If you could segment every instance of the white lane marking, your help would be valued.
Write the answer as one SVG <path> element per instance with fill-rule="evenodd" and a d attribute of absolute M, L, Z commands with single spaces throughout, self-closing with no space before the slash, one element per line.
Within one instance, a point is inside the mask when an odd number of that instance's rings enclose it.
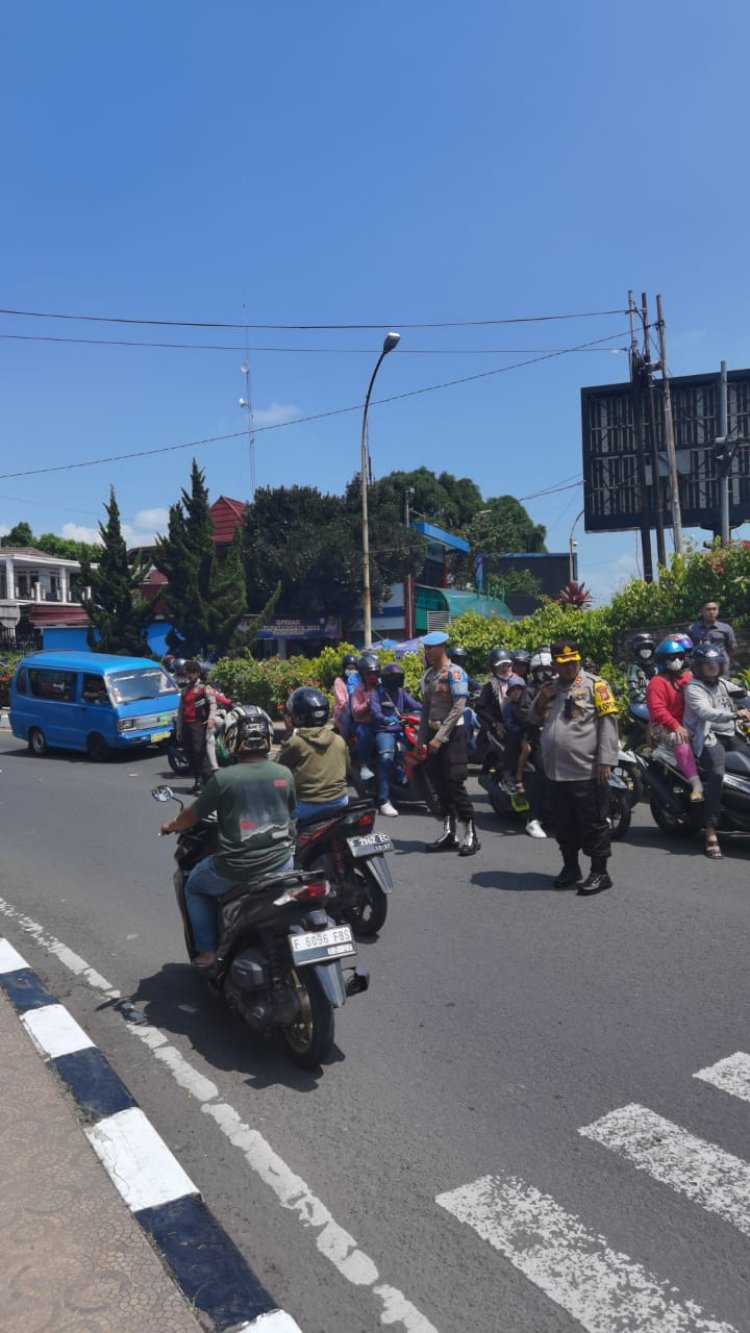
<path fill-rule="evenodd" d="M 21 1021 L 39 1049 L 51 1059 L 93 1047 L 95 1045 L 65 1007 L 59 1004 L 52 1004 L 20 1014 Z"/>
<path fill-rule="evenodd" d="M 203 1075 L 190 1064 L 175 1047 L 168 1044 L 165 1036 L 153 1027 L 137 1026 L 129 1026 L 128 1030 L 138 1037 L 150 1048 L 155 1057 L 168 1067 L 177 1083 L 199 1101 L 204 1102 L 217 1098 L 220 1094 L 217 1085 Z"/>
<path fill-rule="evenodd" d="M 115 988 L 100 974 L 54 936 L 46 933 L 40 924 L 16 909 L 4 899 L 0 898 L 0 913 L 15 921 L 23 931 L 31 936 L 47 952 L 58 958 L 73 974 L 82 978 L 95 989 L 103 991 L 112 999 L 120 998 L 120 991 Z"/>
<path fill-rule="evenodd" d="M 28 968 L 28 964 L 7 940 L 0 938 L 0 974 L 6 974 Z"/>
<path fill-rule="evenodd" d="M 235 1333 L 301 1333 L 299 1326 L 287 1313 L 281 1310 L 274 1311 L 259 1315 L 255 1319 L 239 1328 Z"/>
<path fill-rule="evenodd" d="M 565 1212 L 555 1201 L 518 1178 L 486 1176 L 467 1185 L 437 1196 L 436 1203 L 467 1224 L 531 1281 L 582 1325 L 588 1333 L 703 1333 L 736 1333 L 731 1325 L 705 1318 L 700 1307 L 690 1300 L 678 1304 L 676 1288 L 662 1281 L 625 1254 L 611 1249 L 605 1237 L 588 1231 L 577 1216 Z"/>
<path fill-rule="evenodd" d="M 750 1103 L 750 1054 L 738 1052 L 710 1066 L 699 1071 L 693 1077 L 709 1083 L 721 1090 Z"/>
<path fill-rule="evenodd" d="M 198 1094 L 198 1089 L 205 1093 L 214 1086 L 189 1064 L 156 1027 L 126 1024 L 126 1030 L 138 1038 L 165 1064 L 181 1087 L 204 1102 L 202 1109 L 211 1113 L 222 1131 L 233 1143 L 232 1132 L 239 1131 L 251 1135 L 257 1142 L 259 1160 L 264 1160 L 272 1189 L 277 1178 L 284 1197 L 275 1190 L 283 1206 L 296 1209 L 304 1226 L 322 1228 L 317 1240 L 318 1248 L 334 1265 L 344 1278 L 357 1286 L 369 1286 L 383 1307 L 379 1322 L 386 1327 L 400 1325 L 408 1333 L 439 1333 L 434 1325 L 396 1288 L 379 1281 L 377 1265 L 356 1246 L 356 1241 L 335 1222 L 325 1205 L 312 1194 L 304 1182 L 290 1170 L 261 1136 L 242 1123 L 236 1111 L 226 1103 L 205 1104 L 208 1098 Z M 0 898 L 0 912 L 18 923 L 44 949 L 52 954 L 96 989 L 105 989 L 111 998 L 120 998 L 120 993 L 55 937 L 46 934 L 42 927 Z M 285 1186 L 297 1181 L 296 1197 L 286 1196 Z M 250 1161 L 251 1166 L 266 1180 L 266 1175 Z M 735 1333 L 728 1326 L 716 1333 Z M 197 1192 L 191 1183 L 189 1192 Z"/>
<path fill-rule="evenodd" d="M 199 1194 L 197 1189 L 142 1111 L 136 1106 L 112 1115 L 85 1129 L 86 1134 L 120 1194 L 133 1212 L 163 1204 L 185 1196 Z"/>
<path fill-rule="evenodd" d="M 579 1133 L 618 1153 L 640 1170 L 731 1223 L 746 1235 L 750 1235 L 750 1164 L 699 1138 L 639 1104 L 631 1104 L 614 1111 L 592 1124 L 580 1129 Z"/>
<path fill-rule="evenodd" d="M 357 1246 L 356 1240 L 337 1223 L 323 1202 L 314 1195 L 301 1177 L 294 1173 L 274 1151 L 261 1134 L 244 1123 L 236 1111 L 225 1102 L 205 1104 L 201 1109 L 214 1119 L 231 1143 L 240 1149 L 250 1167 L 275 1193 L 283 1207 L 295 1212 L 304 1226 L 319 1231 L 316 1242 L 319 1250 L 349 1282 L 358 1287 L 370 1287 L 383 1306 L 381 1324 L 400 1324 L 410 1333 L 437 1333 L 436 1329 L 400 1291 L 382 1283 L 375 1285 L 379 1276 L 375 1262 Z"/>

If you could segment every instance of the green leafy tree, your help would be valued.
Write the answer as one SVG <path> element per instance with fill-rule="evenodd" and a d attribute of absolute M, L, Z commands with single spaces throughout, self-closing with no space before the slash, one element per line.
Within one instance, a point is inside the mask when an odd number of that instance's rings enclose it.
<path fill-rule="evenodd" d="M 141 585 L 147 571 L 140 560 L 130 561 L 121 528 L 120 513 L 113 487 L 105 506 L 107 521 L 98 525 L 103 544 L 96 548 L 96 566 L 86 555 L 81 562 L 81 578 L 83 585 L 91 588 L 91 595 L 82 602 L 90 621 L 87 636 L 90 647 L 93 651 L 139 656 L 151 656 L 145 632 L 151 618 L 151 608 L 141 597 Z"/>
<path fill-rule="evenodd" d="M 15 525 L 11 530 L 0 539 L 0 546 L 5 547 L 27 548 L 35 546 L 35 539 L 30 525 L 25 521 L 21 521 Z"/>
<path fill-rule="evenodd" d="M 409 472 L 397 471 L 388 474 L 377 481 L 372 489 L 377 496 L 387 496 L 402 516 L 405 510 L 405 494 L 408 489 L 412 492 L 409 503 L 414 514 L 448 530 L 463 532 L 484 503 L 478 486 L 470 478 L 457 478 L 446 471 L 436 477 L 426 466 Z"/>

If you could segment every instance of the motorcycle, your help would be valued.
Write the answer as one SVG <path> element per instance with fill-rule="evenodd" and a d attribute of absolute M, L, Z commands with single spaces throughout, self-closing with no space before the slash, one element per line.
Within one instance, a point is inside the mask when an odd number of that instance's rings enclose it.
<path fill-rule="evenodd" d="M 381 930 L 387 917 L 388 897 L 393 891 L 394 885 L 385 853 L 394 849 L 392 841 L 386 834 L 372 831 L 377 811 L 372 801 L 366 798 L 350 802 L 348 806 L 299 822 L 295 864 L 302 870 L 325 875 L 331 886 L 330 910 L 336 919 L 350 924 L 354 932 L 362 936 L 373 936 Z"/>
<path fill-rule="evenodd" d="M 323 875 L 296 870 L 270 873 L 248 884 L 240 883 L 216 900 L 219 929 L 218 959 L 206 979 L 230 1006 L 258 1035 L 267 1036 L 278 1030 L 293 1062 L 303 1068 L 317 1068 L 330 1054 L 334 1040 L 334 1010 L 369 987 L 369 971 L 363 966 L 341 967 L 357 954 L 350 927 L 338 923 L 327 911 L 330 887 Z M 189 872 L 198 861 L 216 849 L 217 823 L 210 818 L 178 835 L 174 886 L 183 924 L 188 955 L 192 961 L 196 950 L 185 902 L 185 885 Z M 168 786 L 157 786 L 151 793 L 157 802 L 179 801 Z"/>
<path fill-rule="evenodd" d="M 703 827 L 703 803 L 690 801 L 690 784 L 679 771 L 673 751 L 667 747 L 657 746 L 646 755 L 638 756 L 653 818 L 658 827 L 667 834 L 687 837 L 692 836 Z M 726 755 L 726 771 L 721 792 L 719 829 L 727 831 L 750 833 L 750 743 L 745 751 L 729 751 Z"/>
<path fill-rule="evenodd" d="M 419 713 L 412 713 L 401 716 L 401 726 L 396 739 L 396 750 L 389 788 L 389 796 L 394 805 L 424 804 L 434 817 L 441 818 L 441 805 L 418 748 Z M 352 779 L 359 797 L 374 799 L 376 794 L 376 779 L 362 779 L 356 760 L 356 739 L 351 735 L 348 740 L 352 765 Z"/>
<path fill-rule="evenodd" d="M 504 743 L 490 732 L 486 732 L 487 745 L 495 760 L 493 770 L 479 775 L 479 783 L 487 792 L 494 812 L 501 818 L 508 817 L 527 820 L 531 808 L 526 793 L 515 792 L 510 790 L 504 777 Z M 621 840 L 628 834 L 632 818 L 632 806 L 638 798 L 633 796 L 629 774 L 631 765 L 637 763 L 635 755 L 621 750 L 617 765 L 612 768 L 608 780 L 610 799 L 608 820 L 613 840 Z M 535 763 L 530 758 L 525 771 L 525 780 L 530 787 L 538 778 Z"/>
<path fill-rule="evenodd" d="M 215 762 L 215 767 L 226 767 L 232 763 L 224 748 L 223 735 L 231 712 L 235 705 L 224 696 L 219 696 L 213 738 L 207 738 L 209 754 Z M 190 765 L 177 735 L 177 718 L 172 721 L 171 736 L 167 744 L 167 760 L 170 768 L 176 774 L 183 775 L 189 772 Z"/>
<path fill-rule="evenodd" d="M 636 753 L 620 745 L 617 762 L 612 771 L 623 783 L 628 793 L 629 802 L 631 809 L 644 798 L 643 783 L 640 766 Z"/>

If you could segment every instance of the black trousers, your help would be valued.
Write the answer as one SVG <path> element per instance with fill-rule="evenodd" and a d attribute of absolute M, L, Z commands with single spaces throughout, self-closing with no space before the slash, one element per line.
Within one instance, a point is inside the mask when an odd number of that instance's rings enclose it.
<path fill-rule="evenodd" d="M 468 775 L 467 742 L 464 727 L 456 727 L 448 739 L 435 754 L 430 753 L 427 762 L 427 773 L 436 791 L 441 807 L 442 816 L 451 815 L 464 822 L 472 821 L 474 816 L 473 807 L 465 786 Z"/>
<path fill-rule="evenodd" d="M 610 789 L 607 783 L 601 784 L 594 779 L 579 781 L 554 781 L 547 779 L 550 803 L 554 821 L 555 835 L 566 865 L 576 864 L 580 849 L 589 857 L 601 869 L 611 853 L 611 831 L 607 820 L 610 798 Z"/>
<path fill-rule="evenodd" d="M 182 744 L 189 766 L 190 773 L 196 782 L 206 782 L 212 775 L 212 769 L 206 753 L 206 728 L 203 722 L 187 722 L 182 724 L 181 732 Z"/>
<path fill-rule="evenodd" d="M 717 743 L 712 746 L 704 746 L 699 761 L 702 774 L 705 778 L 704 793 L 704 825 L 715 827 L 719 820 L 722 786 L 725 773 L 725 752 L 737 750 L 747 751 L 747 742 L 735 735 L 715 733 Z"/>

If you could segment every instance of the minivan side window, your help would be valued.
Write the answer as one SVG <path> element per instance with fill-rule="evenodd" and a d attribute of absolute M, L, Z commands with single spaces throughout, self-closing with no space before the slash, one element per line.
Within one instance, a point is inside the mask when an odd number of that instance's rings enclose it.
<path fill-rule="evenodd" d="M 82 688 L 82 702 L 108 705 L 111 703 L 104 678 L 100 675 L 88 674 L 84 674 Z"/>
<path fill-rule="evenodd" d="M 26 694 L 26 669 L 22 668 L 18 673 L 16 680 L 16 691 L 20 694 Z"/>
<path fill-rule="evenodd" d="M 38 668 L 30 668 L 28 672 L 29 693 L 33 696 L 46 701 L 67 702 L 75 701 L 76 672 Z"/>

